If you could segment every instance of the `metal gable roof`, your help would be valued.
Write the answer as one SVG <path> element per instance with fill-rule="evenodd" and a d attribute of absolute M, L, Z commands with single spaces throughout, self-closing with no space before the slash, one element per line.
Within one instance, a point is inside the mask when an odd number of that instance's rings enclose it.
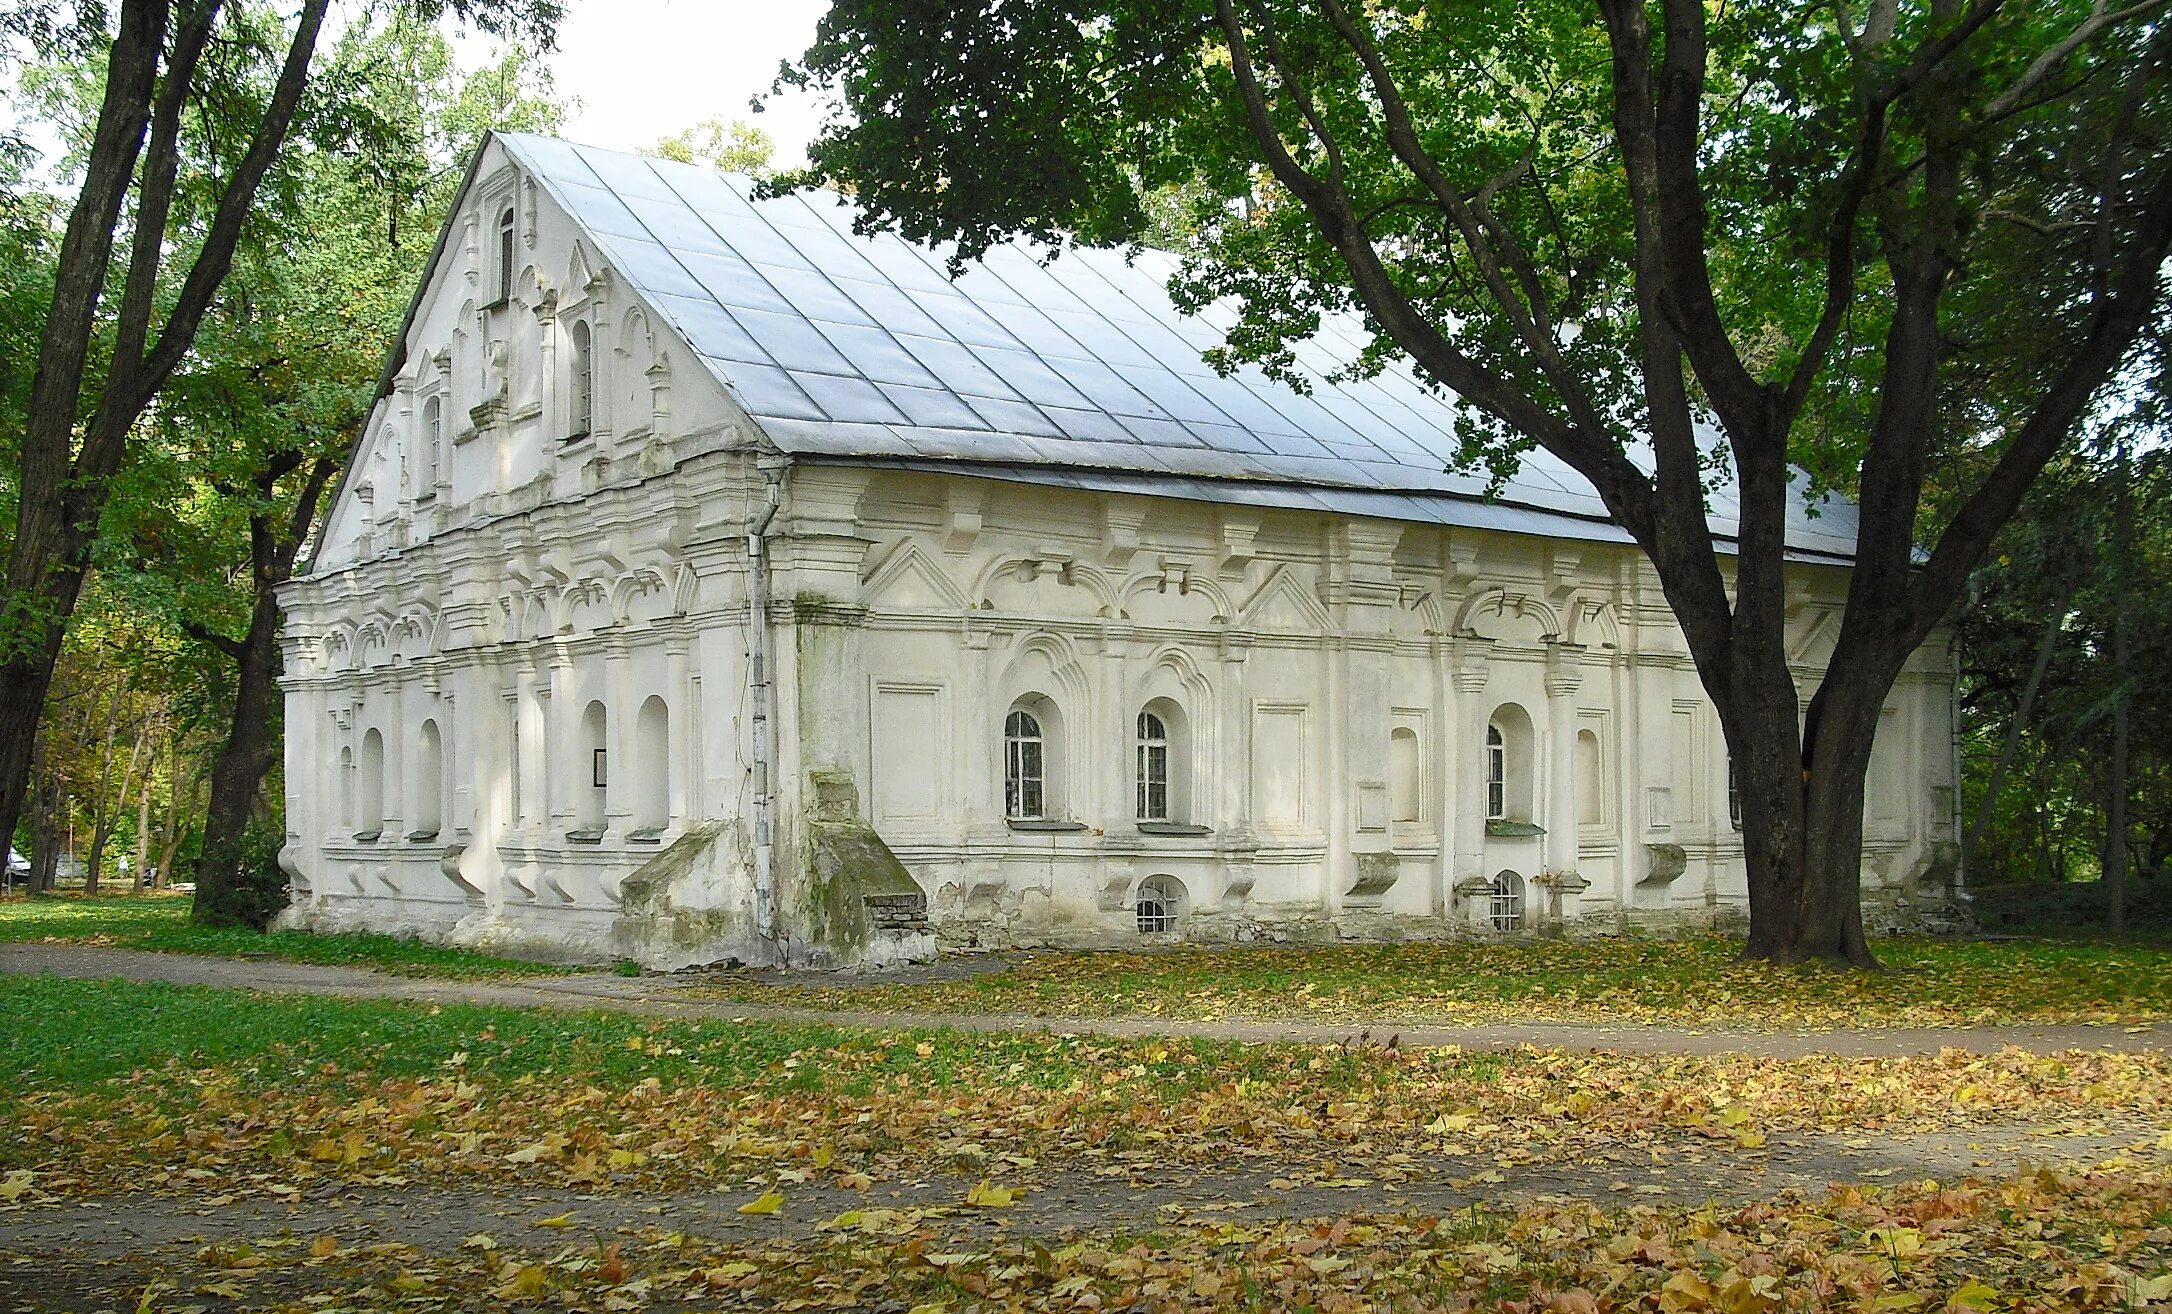
<path fill-rule="evenodd" d="M 585 231 L 630 290 L 663 317 L 776 445 L 787 453 L 949 467 L 971 462 L 1002 478 L 1205 500 L 1305 506 L 1363 515 L 1603 541 L 1627 541 L 1587 482 L 1558 458 L 1538 449 L 1490 500 L 1484 477 L 1450 473 L 1457 407 L 1398 362 L 1372 379 L 1332 383 L 1325 377 L 1365 345 L 1356 322 L 1331 320 L 1296 352 L 1314 387 L 1308 396 L 1248 366 L 1225 378 L 1201 359 L 1222 337 L 1230 312 L 1182 315 L 1166 292 L 1173 256 L 1077 248 L 1045 263 L 1015 244 L 997 245 L 953 282 L 942 254 L 893 234 L 854 235 L 850 203 L 826 191 L 753 201 L 751 181 L 696 166 L 515 133 L 497 138 Z M 1790 508 L 1788 546 L 1802 556 L 1845 559 L 1853 553 L 1856 508 L 1830 498 L 1812 515 L 1799 499 Z M 1737 510 L 1730 487 L 1711 495 L 1713 530 L 1731 536 Z"/>

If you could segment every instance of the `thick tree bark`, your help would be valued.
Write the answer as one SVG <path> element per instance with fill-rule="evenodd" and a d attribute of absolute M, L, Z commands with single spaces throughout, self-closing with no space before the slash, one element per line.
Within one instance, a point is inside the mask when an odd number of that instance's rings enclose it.
<path fill-rule="evenodd" d="M 242 157 L 216 197 L 191 264 L 153 338 L 160 270 L 178 169 L 179 134 L 199 63 L 221 10 L 220 0 L 185 0 L 176 24 L 171 0 L 124 0 L 108 57 L 104 99 L 83 168 L 84 182 L 62 237 L 55 290 L 41 343 L 22 448 L 17 516 L 0 603 L 0 833 L 13 834 L 28 786 L 31 744 L 89 564 L 96 524 L 138 418 L 183 357 L 228 270 L 259 186 L 285 140 L 300 101 L 329 0 L 305 0 L 276 83 Z M 98 382 L 89 350 L 113 260 L 118 225 L 132 190 L 136 199 L 128 265 L 114 321 L 115 349 Z"/>
<path fill-rule="evenodd" d="M 266 509 L 251 518 L 252 611 L 248 631 L 240 641 L 198 630 L 197 635 L 234 659 L 237 666 L 236 694 L 228 734 L 214 760 L 192 919 L 200 925 L 246 925 L 261 930 L 284 905 L 284 878 L 274 859 L 281 836 L 250 843 L 262 781 L 277 757 L 278 633 L 282 618 L 275 590 L 288 579 L 338 461 L 324 457 L 313 462 L 286 524 L 276 524 Z M 290 451 L 271 459 L 258 477 L 259 506 L 269 506 L 278 480 L 301 464 L 301 454 Z"/>
<path fill-rule="evenodd" d="M 1542 404 L 1528 387 L 1466 354 L 1391 276 L 1350 193 L 1346 151 L 1265 4 L 1216 0 L 1216 15 L 1249 132 L 1274 180 L 1301 203 L 1349 272 L 1352 291 L 1384 332 L 1431 377 L 1578 470 L 1649 558 L 1735 755 L 1743 812 L 1753 957 L 1873 966 L 1859 908 L 1865 779 L 1882 705 L 1909 656 L 1948 615 L 1969 574 L 2127 353 L 2158 298 L 2158 272 L 2172 243 L 2172 168 L 2130 191 L 2118 179 L 2127 118 L 2106 145 L 2097 281 L 2080 331 L 2027 415 L 1919 562 L 1918 518 L 1932 438 L 1942 426 L 1940 309 L 1961 248 L 1968 96 L 1981 73 L 1964 47 L 2000 6 L 1946 3 L 1914 49 L 1895 49 L 1896 27 L 1871 23 L 1849 43 L 1863 54 L 1855 149 L 1839 174 L 1826 242 L 1825 295 L 1818 322 L 1788 374 L 1767 383 L 1749 372 L 1721 314 L 1705 252 L 1708 226 L 1699 159 L 1707 87 L 1706 8 L 1699 0 L 1599 1 L 1612 55 L 1612 117 L 1633 220 L 1639 420 L 1653 457 L 1650 473 L 1627 462 L 1583 380 L 1566 367 L 1548 279 L 1488 209 L 1490 193 L 1513 175 L 1464 188 L 1427 151 L 1371 30 L 1342 0 L 1320 2 L 1378 104 L 1383 138 L 1500 313 L 1505 331 L 1559 400 Z M 1858 262 L 1865 251 L 1881 257 L 1893 299 L 1862 470 L 1854 563 L 1837 645 L 1803 726 L 1786 646 L 1787 441 L 1859 296 Z M 1696 415 L 1709 409 L 1733 456 L 1740 512 L 1732 550 L 1718 542 L 1708 518 Z M 1900 106 L 1918 134 L 1905 188 L 1890 185 L 1889 113 Z M 2003 104 L 2045 73 L 2033 67 L 2001 91 Z M 1733 558 L 1732 593 L 1721 569 L 1722 553 Z"/>

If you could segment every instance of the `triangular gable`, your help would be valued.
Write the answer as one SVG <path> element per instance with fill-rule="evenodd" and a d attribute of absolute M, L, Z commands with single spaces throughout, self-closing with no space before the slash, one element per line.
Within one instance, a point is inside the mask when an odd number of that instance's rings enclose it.
<path fill-rule="evenodd" d="M 1243 608 L 1237 620 L 1237 629 L 1310 633 L 1324 632 L 1332 628 L 1332 619 L 1311 592 L 1299 581 L 1296 571 L 1287 563 L 1276 569 Z"/>
<path fill-rule="evenodd" d="M 863 597 L 868 605 L 897 610 L 965 611 L 971 608 L 970 602 L 943 570 L 914 540 L 906 539 L 890 552 L 865 578 Z"/>

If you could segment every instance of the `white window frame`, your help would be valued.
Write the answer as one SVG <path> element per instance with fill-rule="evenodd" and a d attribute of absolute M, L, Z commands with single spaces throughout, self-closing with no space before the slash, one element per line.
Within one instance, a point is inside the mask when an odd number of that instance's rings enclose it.
<path fill-rule="evenodd" d="M 507 196 L 496 210 L 497 303 L 509 304 L 515 278 L 515 266 L 517 243 L 517 209 L 511 197 Z"/>
<path fill-rule="evenodd" d="M 1136 820 L 1165 822 L 1170 820 L 1170 737 L 1166 721 L 1158 713 L 1141 709 L 1136 722 Z"/>
<path fill-rule="evenodd" d="M 595 348 L 593 327 L 584 319 L 575 319 L 568 330 L 571 361 L 571 389 L 568 412 L 571 419 L 565 439 L 569 444 L 590 438 L 594 430 L 595 372 Z"/>
<path fill-rule="evenodd" d="M 1013 706 L 1007 714 L 1004 725 L 1004 798 L 1006 819 L 1016 821 L 1046 820 L 1048 739 L 1038 714 L 1025 706 Z"/>
<path fill-rule="evenodd" d="M 1486 821 L 1501 821 L 1506 819 L 1506 746 L 1505 735 L 1498 725 L 1489 723 L 1486 736 Z"/>

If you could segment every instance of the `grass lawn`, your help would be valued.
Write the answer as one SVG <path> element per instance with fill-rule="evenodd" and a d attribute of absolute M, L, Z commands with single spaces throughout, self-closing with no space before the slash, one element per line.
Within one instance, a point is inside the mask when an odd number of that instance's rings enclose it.
<path fill-rule="evenodd" d="M 1885 969 L 1877 974 L 1738 963 L 1739 943 L 1718 937 L 1666 940 L 1621 937 L 1580 941 L 1476 942 L 1308 947 L 1181 948 L 1154 952 L 1038 952 L 1009 955 L 1009 967 L 969 978 L 912 984 L 850 984 L 848 978 L 775 978 L 755 971 L 727 977 L 715 992 L 738 1000 L 836 1009 L 999 1013 L 1081 1018 L 1140 1015 L 1198 1020 L 1230 1017 L 1313 1018 L 1332 1021 L 1642 1023 L 1741 1028 L 1938 1026 L 1998 1022 L 2138 1023 L 2172 1018 L 2172 952 L 2156 948 L 2054 941 L 1884 940 L 1875 945 Z"/>
<path fill-rule="evenodd" d="M 1459 1143 L 1569 1153 L 1630 1138 L 1693 1133 L 1731 1143 L 1769 1128 L 1932 1128 L 1986 1118 L 2077 1117 L 2114 1110 L 2160 1117 L 2172 1106 L 2172 1054 L 1999 1054 L 1874 1059 L 1592 1055 L 1530 1050 L 1508 1055 L 1358 1046 L 876 1029 L 270 995 L 216 988 L 0 976 L 0 1167 L 135 1183 L 149 1170 L 214 1162 L 225 1173 L 250 1163 L 289 1176 L 349 1167 L 413 1173 L 571 1170 L 584 1156 L 596 1181 L 670 1179 L 793 1164 L 822 1148 L 871 1172 L 912 1172 L 1004 1154 L 1023 1165 L 1150 1146 L 1156 1159 L 1207 1163 L 1264 1150 L 1295 1159 L 1344 1156 L 1390 1163 L 1398 1153 Z M 309 1146 L 352 1134 L 355 1154 L 310 1158 Z M 507 1152 L 540 1143 L 556 1147 L 527 1161 Z"/>
<path fill-rule="evenodd" d="M 246 930 L 197 927 L 189 922 L 190 899 L 176 895 L 124 895 L 95 898 L 68 897 L 0 900 L 0 941 L 80 944 L 233 958 L 264 957 L 311 964 L 368 967 L 403 975 L 457 978 L 479 978 L 557 974 L 569 969 L 376 934 L 357 933 L 326 935 L 290 931 L 260 935 Z"/>
<path fill-rule="evenodd" d="M 163 1311 L 200 1290 L 266 1308 L 684 1308 L 883 1307 L 949 1311 L 1051 1308 L 1648 1310 L 1758 1314 L 1825 1308 L 1986 1314 L 2021 1308 L 2116 1307 L 2172 1264 L 2172 1055 L 2090 1053 L 1791 1059 L 1394 1049 L 702 1021 L 266 995 L 199 987 L 0 977 L 0 1218 L 106 1196 L 105 1207 L 187 1215 L 182 1259 L 219 1271 L 121 1295 Z M 1817 1136 L 1864 1148 L 1923 1133 L 2046 1135 L 2052 1123 L 2112 1125 L 2147 1141 L 2089 1176 L 1999 1167 L 1994 1179 L 1861 1186 L 1724 1208 L 1637 1198 L 1670 1171 L 1756 1171 L 1775 1146 Z M 1235 1172 L 1257 1193 L 1308 1192 L 1338 1217 L 1238 1219 L 1220 1195 L 1190 1216 L 1164 1213 L 1142 1230 L 1101 1222 L 1048 1238 L 1022 1220 L 1041 1196 L 1123 1199 L 1140 1173 L 1214 1185 Z M 405 1201 L 426 1214 L 435 1195 L 455 1188 L 534 1205 L 548 1240 L 494 1239 L 467 1213 L 443 1219 L 434 1243 L 368 1244 L 363 1221 L 326 1199 Z M 1471 1187 L 1551 1165 L 1622 1176 L 1593 1202 L 1523 1195 L 1428 1216 L 1401 1201 L 1451 1171 Z M 724 1226 L 642 1208 L 670 1189 L 727 1195 Z M 248 1198 L 286 1207 L 245 1235 L 195 1213 Z M 586 1221 L 604 1200 L 643 1222 L 591 1234 Z"/>

